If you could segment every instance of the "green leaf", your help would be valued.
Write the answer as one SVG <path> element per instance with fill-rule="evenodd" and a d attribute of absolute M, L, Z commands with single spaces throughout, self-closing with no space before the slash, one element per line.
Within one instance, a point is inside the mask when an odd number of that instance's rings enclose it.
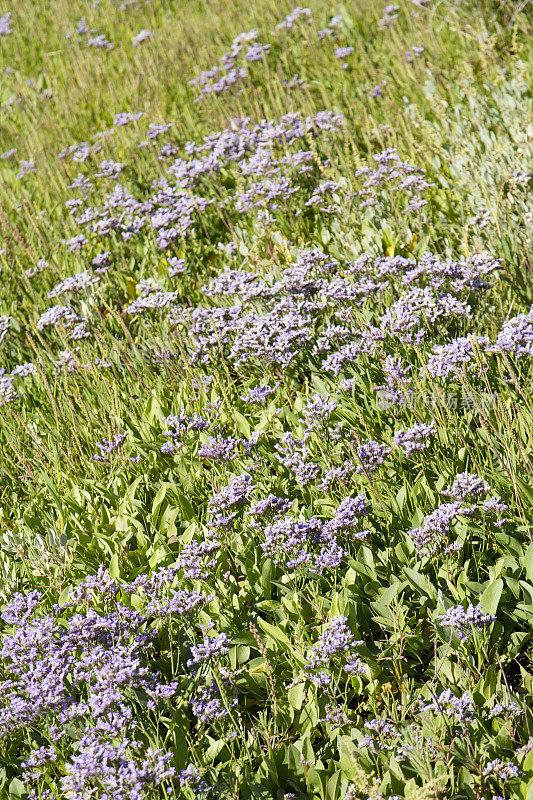
<path fill-rule="evenodd" d="M 293 709 L 297 710 L 301 709 L 306 696 L 305 683 L 300 683 L 292 686 L 291 687 L 288 692 L 288 697 L 289 703 Z"/>
<path fill-rule="evenodd" d="M 272 559 L 266 559 L 263 565 L 261 573 L 261 583 L 265 599 L 270 600 L 272 591 L 272 577 L 274 569 L 274 565 Z"/>
<path fill-rule="evenodd" d="M 525 570 L 527 580 L 533 582 L 533 543 L 530 544 L 525 553 L 522 560 L 522 564 Z"/>
<path fill-rule="evenodd" d="M 233 409 L 232 412 L 240 432 L 248 439 L 250 438 L 251 430 L 249 423 L 241 413 L 235 409 Z"/>
<path fill-rule="evenodd" d="M 109 573 L 110 577 L 114 580 L 118 579 L 120 576 L 119 561 L 118 554 L 115 553 L 112 557 L 110 562 L 109 569 Z"/>
<path fill-rule="evenodd" d="M 497 579 L 499 580 L 492 581 L 480 597 L 480 603 L 484 612 L 492 615 L 496 614 L 503 589 L 504 584 L 502 579 Z"/>
<path fill-rule="evenodd" d="M 426 576 L 422 575 L 413 569 L 405 566 L 403 571 L 410 585 L 422 595 L 436 600 L 436 589 L 429 581 Z"/>
<path fill-rule="evenodd" d="M 344 775 L 350 780 L 358 780 L 360 771 L 357 764 L 357 758 L 356 756 L 357 750 L 354 743 L 350 737 L 346 735 L 340 737 L 338 746 L 339 752 L 339 765 Z"/>
<path fill-rule="evenodd" d="M 13 778 L 9 785 L 9 793 L 10 797 L 14 797 L 18 798 L 22 797 L 27 794 L 26 790 L 23 783 L 17 778 Z"/>
<path fill-rule="evenodd" d="M 158 514 L 161 506 L 165 497 L 167 489 L 167 484 L 163 483 L 159 489 L 156 495 L 152 504 L 152 520 L 155 525 L 157 522 Z"/>
<path fill-rule="evenodd" d="M 340 796 L 342 779 L 342 773 L 339 769 L 328 778 L 326 786 L 326 800 L 338 800 Z"/>

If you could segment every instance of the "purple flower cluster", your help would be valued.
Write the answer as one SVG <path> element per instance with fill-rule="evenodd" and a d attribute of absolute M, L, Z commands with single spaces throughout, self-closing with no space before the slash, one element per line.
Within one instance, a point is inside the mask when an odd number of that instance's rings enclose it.
<path fill-rule="evenodd" d="M 268 397 L 274 394 L 279 384 L 279 382 L 273 386 L 265 385 L 259 385 L 250 389 L 244 394 L 239 397 L 244 402 L 256 404 L 264 403 Z"/>
<path fill-rule="evenodd" d="M 282 437 L 281 444 L 276 445 L 279 460 L 285 467 L 293 472 L 298 482 L 303 486 L 315 480 L 319 473 L 320 469 L 316 464 L 308 460 L 308 448 L 306 442 L 309 436 L 308 431 L 301 440 L 297 439 L 291 432 L 287 432 Z"/>
<path fill-rule="evenodd" d="M 263 59 L 270 49 L 270 45 L 263 45 L 255 41 L 259 35 L 255 29 L 251 31 L 239 34 L 233 41 L 229 51 L 220 58 L 220 64 L 202 72 L 196 77 L 189 81 L 190 85 L 202 87 L 200 93 L 196 99 L 197 101 L 212 93 L 218 94 L 225 91 L 232 86 L 237 85 L 249 76 L 246 62 L 251 63 Z"/>
<path fill-rule="evenodd" d="M 256 517 L 268 516 L 273 517 L 281 514 L 285 514 L 290 508 L 293 503 L 287 498 L 278 497 L 270 493 L 266 498 L 255 503 L 249 510 L 249 514 Z"/>
<path fill-rule="evenodd" d="M 192 657 L 187 661 L 187 666 L 192 666 L 204 663 L 213 659 L 218 659 L 229 652 L 229 646 L 231 642 L 224 632 L 217 636 L 211 637 L 205 631 L 202 643 L 191 646 L 191 653 Z"/>
<path fill-rule="evenodd" d="M 474 630 L 480 630 L 492 624 L 497 618 L 493 615 L 484 613 L 480 605 L 475 607 L 471 603 L 465 611 L 463 606 L 452 607 L 444 614 L 435 616 L 435 619 L 441 626 L 449 628 L 456 633 L 461 641 L 467 641 L 472 637 Z"/>
<path fill-rule="evenodd" d="M 261 546 L 266 557 L 272 558 L 275 563 L 281 565 L 290 570 L 294 570 L 306 567 L 315 573 L 322 574 L 324 570 L 335 569 L 340 565 L 344 553 L 335 536 L 315 517 L 305 520 L 298 521 L 286 516 L 266 525 L 263 532 L 264 540 Z"/>
<path fill-rule="evenodd" d="M 374 386 L 374 390 L 380 393 L 380 400 L 391 405 L 401 405 L 405 403 L 411 391 L 409 386 L 413 379 L 408 376 L 409 366 L 403 366 L 401 359 L 389 355 L 385 359 L 384 364 L 382 368 L 386 379 L 386 383 L 378 386 Z"/>
<path fill-rule="evenodd" d="M 420 555 L 432 556 L 442 547 L 450 531 L 451 525 L 457 516 L 466 512 L 461 502 L 457 501 L 456 502 L 441 504 L 437 509 L 427 516 L 421 526 L 410 531 L 410 534 Z"/>
<path fill-rule="evenodd" d="M 475 711 L 475 706 L 469 694 L 465 691 L 460 697 L 456 697 L 451 690 L 447 689 L 442 692 L 438 697 L 434 697 L 430 703 L 426 703 L 421 706 L 421 712 L 432 711 L 438 716 L 453 717 L 458 721 L 463 722 L 471 720 Z"/>
<path fill-rule="evenodd" d="M 317 678 L 318 685 L 321 685 L 321 674 L 329 675 L 323 672 L 323 668 L 329 666 L 332 660 L 338 661 L 342 664 L 344 671 L 351 675 L 358 674 L 364 674 L 365 668 L 362 662 L 354 654 L 354 650 L 364 642 L 355 639 L 347 624 L 347 617 L 341 615 L 332 618 L 330 622 L 316 643 L 312 646 L 308 655 L 306 668 L 312 681 Z M 319 670 L 317 675 L 312 674 L 315 670 Z"/>
<path fill-rule="evenodd" d="M 370 474 L 376 471 L 377 468 L 384 463 L 386 457 L 391 451 L 390 447 L 369 439 L 357 448 L 357 453 L 360 463 L 355 470 L 360 473 Z"/>
<path fill-rule="evenodd" d="M 361 494 L 354 497 L 348 497 L 343 500 L 338 507 L 332 519 L 326 524 L 325 528 L 331 533 L 348 532 L 352 538 L 363 540 L 369 535 L 369 530 L 356 530 L 359 526 L 361 518 L 368 514 L 368 508 L 366 498 Z"/>
<path fill-rule="evenodd" d="M 427 440 L 432 435 L 436 433 L 436 425 L 432 422 L 428 424 L 418 424 L 408 429 L 400 429 L 395 432 L 393 439 L 394 444 L 402 448 L 406 456 L 408 456 L 415 452 L 419 452 L 427 448 L 428 444 Z"/>
<path fill-rule="evenodd" d="M 283 30 L 287 31 L 292 29 L 296 24 L 302 21 L 310 22 L 312 19 L 312 13 L 310 8 L 297 6 L 287 14 L 281 22 L 276 25 L 276 30 Z"/>
<path fill-rule="evenodd" d="M 248 504 L 253 487 L 252 480 L 248 474 L 242 474 L 231 479 L 230 483 L 209 499 L 208 504 L 208 508 L 213 517 L 209 526 L 216 528 L 224 528 L 230 526 L 234 521 L 237 515 L 236 509 L 241 508 Z"/>
<path fill-rule="evenodd" d="M 199 723 L 211 724 L 221 720 L 229 714 L 231 709 L 236 707 L 238 703 L 237 697 L 231 699 L 228 707 L 225 703 L 217 683 L 213 682 L 208 686 L 202 686 L 198 691 L 196 696 L 191 705 L 193 713 L 197 718 Z"/>
<path fill-rule="evenodd" d="M 8 35 L 12 33 L 11 22 L 11 12 L 5 12 L 0 18 L 0 36 L 4 35 Z"/>
<path fill-rule="evenodd" d="M 177 448 L 182 446 L 189 437 L 190 433 L 200 432 L 208 429 L 209 425 L 208 421 L 202 416 L 198 412 L 194 412 L 191 416 L 187 416 L 183 411 L 179 414 L 173 414 L 163 420 L 167 425 L 169 430 L 164 434 L 170 440 L 162 446 L 161 452 L 168 455 L 173 454 Z"/>
<path fill-rule="evenodd" d="M 107 463 L 109 460 L 109 455 L 122 447 L 128 433 L 124 433 L 122 434 L 117 434 L 110 440 L 104 438 L 99 442 L 97 442 L 97 446 L 100 450 L 100 454 L 93 455 L 92 458 L 93 461 L 103 462 Z"/>
<path fill-rule="evenodd" d="M 533 355 L 533 306 L 527 314 L 521 314 L 505 322 L 496 339 L 496 342 L 486 351 L 495 353 L 508 352 L 518 356 Z"/>
<path fill-rule="evenodd" d="M 73 293 L 77 293 L 92 286 L 98 282 L 99 278 L 87 270 L 85 271 L 66 278 L 55 286 L 48 292 L 47 297 L 51 298 L 59 296 L 68 292 Z"/>
<path fill-rule="evenodd" d="M 238 449 L 240 441 L 230 436 L 225 438 L 220 435 L 213 437 L 208 437 L 207 441 L 202 443 L 199 448 L 197 453 L 198 457 L 216 463 L 225 463 L 233 461 L 238 455 Z"/>
<path fill-rule="evenodd" d="M 490 489 L 489 484 L 474 473 L 465 472 L 456 475 L 452 485 L 446 488 L 443 493 L 461 501 L 478 498 L 482 495 L 486 495 Z"/>
<path fill-rule="evenodd" d="M 458 338 L 445 345 L 434 345 L 432 355 L 428 358 L 427 368 L 428 372 L 432 377 L 443 378 L 447 378 L 460 373 L 465 365 L 471 363 L 474 357 L 474 348 L 471 341 L 466 338 Z M 479 349 L 487 348 L 491 341 L 486 337 L 477 337 L 476 344 Z"/>
<path fill-rule="evenodd" d="M 175 693 L 177 685 L 164 682 L 159 674 L 148 668 L 148 660 L 156 632 L 150 625 L 155 608 L 167 608 L 160 618 L 178 615 L 185 617 L 210 599 L 199 592 L 177 592 L 171 596 L 172 571 L 165 570 L 137 578 L 133 583 L 119 586 L 103 568 L 73 589 L 66 605 L 53 607 L 49 613 L 40 613 L 41 597 L 36 591 L 26 596 L 17 593 L 1 615 L 12 631 L 2 637 L 0 649 L 4 669 L 0 687 L 4 702 L 0 713 L 0 735 L 16 736 L 18 731 L 45 734 L 51 745 L 32 752 L 25 764 L 27 782 L 38 780 L 44 765 L 61 757 L 66 765 L 60 788 L 70 796 L 81 799 L 90 795 L 99 787 L 118 800 L 141 796 L 144 787 L 159 786 L 172 777 L 175 771 L 169 764 L 171 755 L 145 746 L 134 737 L 139 722 L 130 700 L 137 692 L 145 692 L 149 699 L 148 708 L 152 709 Z M 120 591 L 145 598 L 145 611 L 134 610 L 119 601 Z"/>
<path fill-rule="evenodd" d="M 315 430 L 325 424 L 337 407 L 337 403 L 334 399 L 329 399 L 320 394 L 315 394 L 308 400 L 303 409 L 303 414 L 308 430 Z"/>

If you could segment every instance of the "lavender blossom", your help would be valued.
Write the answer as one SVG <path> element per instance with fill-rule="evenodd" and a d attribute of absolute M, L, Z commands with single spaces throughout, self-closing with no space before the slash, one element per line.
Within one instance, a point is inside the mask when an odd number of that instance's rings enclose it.
<path fill-rule="evenodd" d="M 411 428 L 407 429 L 400 429 L 395 432 L 393 439 L 394 444 L 402 448 L 406 456 L 408 456 L 415 452 L 419 452 L 427 448 L 428 444 L 427 439 L 437 431 L 434 422 L 427 424 L 417 424 Z"/>
<path fill-rule="evenodd" d="M 248 390 L 244 395 L 240 395 L 240 399 L 245 402 L 250 403 L 257 404 L 265 402 L 268 397 L 275 393 L 276 390 L 279 385 L 279 381 L 274 386 L 264 385 L 260 385 Z"/>
<path fill-rule="evenodd" d="M 224 632 L 214 637 L 209 637 L 205 631 L 202 643 L 191 647 L 192 658 L 187 661 L 187 666 L 192 666 L 209 661 L 213 659 L 217 659 L 229 652 L 229 647 L 231 641 Z"/>
<path fill-rule="evenodd" d="M 8 331 L 11 327 L 11 318 L 7 315 L 0 315 L 0 344 L 6 336 Z"/>
<path fill-rule="evenodd" d="M 421 712 L 432 711 L 439 716 L 441 715 L 454 717 L 458 722 L 465 722 L 472 719 L 475 711 L 475 706 L 471 698 L 467 692 L 464 692 L 462 696 L 458 698 L 449 689 L 442 692 L 438 697 L 434 697 L 430 703 L 426 703 L 421 706 Z"/>
<path fill-rule="evenodd" d="M 410 534 L 416 546 L 419 556 L 425 555 L 430 556 L 434 555 L 442 545 L 448 535 L 452 524 L 456 517 L 466 511 L 463 507 L 461 502 L 457 502 L 441 504 L 437 509 L 427 516 L 421 526 L 410 531 Z"/>
<path fill-rule="evenodd" d="M 484 613 L 480 605 L 474 607 L 471 603 L 465 611 L 463 606 L 452 607 L 444 614 L 435 616 L 435 619 L 441 626 L 449 628 L 458 635 L 459 639 L 464 642 L 469 640 L 472 637 L 474 630 L 480 630 L 492 624 L 497 619 L 493 615 Z"/>
<path fill-rule="evenodd" d="M 11 13 L 6 11 L 0 18 L 0 36 L 12 34 L 11 21 Z"/>
<path fill-rule="evenodd" d="M 219 435 L 215 437 L 209 437 L 206 443 L 202 443 L 198 451 L 198 457 L 220 463 L 232 461 L 237 457 L 238 453 L 237 449 L 239 442 L 232 437 L 224 438 Z"/>
<path fill-rule="evenodd" d="M 505 322 L 497 337 L 496 342 L 492 346 L 487 348 L 487 352 L 493 353 L 508 352 L 520 357 L 526 355 L 533 355 L 533 306 L 527 314 L 521 314 Z"/>
<path fill-rule="evenodd" d="M 442 492 L 460 501 L 471 499 L 477 499 L 482 495 L 486 495 L 490 489 L 489 484 L 474 473 L 465 472 L 457 474 L 451 487 L 449 486 Z"/>
<path fill-rule="evenodd" d="M 354 530 L 360 525 L 360 519 L 368 514 L 368 508 L 366 498 L 361 493 L 355 497 L 346 497 L 340 504 L 331 520 L 326 525 L 327 532 L 336 533 L 340 531 L 349 532 L 354 539 L 365 539 L 368 535 L 370 531 L 358 531 Z"/>
<path fill-rule="evenodd" d="M 287 498 L 280 498 L 270 493 L 265 499 L 258 501 L 255 505 L 250 508 L 248 513 L 252 516 L 258 517 L 263 516 L 274 516 L 285 513 L 290 509 L 292 502 Z"/>
<path fill-rule="evenodd" d="M 445 345 L 435 345 L 433 348 L 433 354 L 429 357 L 427 365 L 427 370 L 432 377 L 445 378 L 455 375 L 460 374 L 464 366 L 471 363 L 474 357 L 474 348 L 471 341 L 465 338 L 458 338 Z M 486 337 L 477 337 L 476 342 L 479 349 L 487 348 L 491 341 Z"/>
<path fill-rule="evenodd" d="M 105 462 L 109 462 L 109 455 L 119 449 L 123 444 L 126 438 L 127 433 L 117 434 L 113 438 L 109 440 L 105 438 L 96 444 L 100 451 L 100 454 L 91 456 L 93 461 Z"/>
<path fill-rule="evenodd" d="M 355 470 L 360 473 L 373 473 L 379 466 L 383 464 L 385 460 L 385 456 L 391 452 L 391 448 L 372 440 L 367 440 L 365 443 L 357 448 L 357 454 L 361 463 Z"/>
<path fill-rule="evenodd" d="M 143 28 L 137 35 L 132 38 L 132 46 L 136 47 L 143 42 L 151 38 L 153 34 L 152 31 Z"/>

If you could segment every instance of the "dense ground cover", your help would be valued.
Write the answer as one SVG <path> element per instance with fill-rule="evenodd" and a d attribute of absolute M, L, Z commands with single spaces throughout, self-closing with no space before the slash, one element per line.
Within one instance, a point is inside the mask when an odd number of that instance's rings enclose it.
<path fill-rule="evenodd" d="M 1 443 L 0 584 L 0 796 L 42 798 L 235 798 L 532 800 L 533 796 L 532 626 L 533 622 L 533 465 L 531 191 L 531 13 L 525 2 L 398 0 L 398 4 L 314 2 L 303 9 L 284 2 L 53 1 L 0 7 L 0 439 Z"/>

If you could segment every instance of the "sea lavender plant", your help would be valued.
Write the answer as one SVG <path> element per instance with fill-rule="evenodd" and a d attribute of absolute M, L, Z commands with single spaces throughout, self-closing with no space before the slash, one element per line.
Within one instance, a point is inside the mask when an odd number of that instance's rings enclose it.
<path fill-rule="evenodd" d="M 460 501 L 476 499 L 483 495 L 485 495 L 489 492 L 490 488 L 489 484 L 474 473 L 465 472 L 456 475 L 452 485 L 447 487 L 443 493 L 448 495 Z"/>
<path fill-rule="evenodd" d="M 385 457 L 391 452 L 391 448 L 386 445 L 381 444 L 373 440 L 369 439 L 357 448 L 357 454 L 360 464 L 356 467 L 356 471 L 360 473 L 370 474 L 376 471 L 377 468 L 385 462 Z"/>
<path fill-rule="evenodd" d="M 434 511 L 426 517 L 422 525 L 410 531 L 410 535 L 414 542 L 420 556 L 424 555 L 431 556 L 435 554 L 443 545 L 446 540 L 453 522 L 458 515 L 466 512 L 459 500 L 455 502 L 442 504 Z"/>
<path fill-rule="evenodd" d="M 436 616 L 435 619 L 442 627 L 448 628 L 455 632 L 462 642 L 466 642 L 472 637 L 475 630 L 482 630 L 497 620 L 495 616 L 484 612 L 480 605 L 475 607 L 470 603 L 466 611 L 462 605 L 450 608 L 446 613 Z"/>
<path fill-rule="evenodd" d="M 415 452 L 419 452 L 427 448 L 428 444 L 428 438 L 436 433 L 436 427 L 434 422 L 427 424 L 420 423 L 408 429 L 400 429 L 395 432 L 393 439 L 394 444 L 401 447 L 406 456 L 408 456 Z"/>

